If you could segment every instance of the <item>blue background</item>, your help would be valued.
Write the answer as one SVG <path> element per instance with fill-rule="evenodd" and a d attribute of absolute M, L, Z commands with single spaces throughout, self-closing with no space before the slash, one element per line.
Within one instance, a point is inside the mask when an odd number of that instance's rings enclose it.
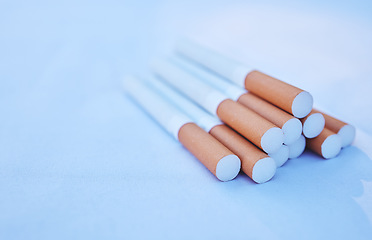
<path fill-rule="evenodd" d="M 0 1 L 0 239 L 230 239 L 316 239 L 372 239 L 372 152 L 371 148 L 372 90 L 372 5 L 370 1 L 294 1 L 147 1 Z M 310 152 L 287 162 L 277 173 L 273 180 L 265 184 L 257 185 L 244 175 L 239 175 L 233 182 L 221 183 L 187 151 L 160 128 L 156 123 L 125 95 L 120 87 L 120 77 L 124 74 L 149 72 L 148 63 L 151 58 L 165 56 L 171 53 L 174 42 L 181 36 L 187 36 L 268 73 L 310 91 L 315 99 L 315 104 L 358 127 L 358 134 L 354 145 L 343 150 L 337 158 L 326 161 Z"/>

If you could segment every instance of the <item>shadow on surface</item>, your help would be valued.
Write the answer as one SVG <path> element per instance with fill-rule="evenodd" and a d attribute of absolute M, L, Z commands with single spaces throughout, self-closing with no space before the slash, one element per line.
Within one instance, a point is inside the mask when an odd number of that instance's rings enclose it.
<path fill-rule="evenodd" d="M 336 158 L 326 160 L 307 150 L 300 158 L 289 160 L 283 167 L 278 169 L 276 176 L 269 183 L 258 185 L 253 183 L 247 176 L 240 175 L 235 182 L 244 182 L 245 186 L 239 184 L 239 191 L 233 190 L 236 195 L 231 199 L 239 199 L 250 205 L 249 210 L 278 236 L 283 237 L 290 237 L 288 227 L 302 226 L 303 234 L 309 238 L 326 237 L 332 238 L 337 237 L 352 237 L 354 233 L 360 236 L 371 236 L 371 212 L 370 205 L 364 206 L 369 202 L 362 199 L 369 197 L 365 193 L 367 187 L 371 188 L 370 182 L 372 177 L 372 161 L 367 155 L 356 147 L 351 146 L 342 150 Z M 315 225 L 318 231 L 313 231 Z"/>

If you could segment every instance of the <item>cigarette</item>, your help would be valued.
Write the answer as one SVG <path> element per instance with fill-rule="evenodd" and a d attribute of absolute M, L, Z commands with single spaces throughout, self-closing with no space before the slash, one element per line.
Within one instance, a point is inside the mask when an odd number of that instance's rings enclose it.
<path fill-rule="evenodd" d="M 324 128 L 322 132 L 316 137 L 315 138 L 307 139 L 306 146 L 313 151 L 320 155 L 324 158 L 327 159 L 332 158 L 338 155 L 341 149 L 341 140 L 340 136 L 330 130 L 326 128 Z"/>
<path fill-rule="evenodd" d="M 206 132 L 194 123 L 187 123 L 180 128 L 178 135 L 179 141 L 198 159 L 221 181 L 229 181 L 235 178 L 238 174 L 240 170 L 241 166 L 241 162 L 239 158 L 235 155 L 227 148 L 211 135 Z"/>
<path fill-rule="evenodd" d="M 309 115 L 304 118 L 301 119 L 301 121 L 303 125 L 303 135 L 307 138 L 313 138 L 317 136 L 321 133 L 325 126 L 325 120 L 324 116 L 320 113 L 313 110 L 312 110 Z"/>
<path fill-rule="evenodd" d="M 263 183 L 268 181 L 275 175 L 276 171 L 276 163 L 273 158 L 269 156 L 255 146 L 249 142 L 226 125 L 218 125 L 211 129 L 210 134 L 216 138 L 238 156 L 240 157 L 242 164 L 242 169 L 251 179 L 257 183 Z"/>
<path fill-rule="evenodd" d="M 158 94 L 153 91 L 137 78 L 133 77 L 127 77 L 123 82 L 124 90 L 166 130 L 198 159 L 206 167 L 221 181 L 228 181 L 234 179 L 240 171 L 240 159 L 212 136 L 199 127 L 189 118 L 168 102 Z"/>
<path fill-rule="evenodd" d="M 313 98 L 311 94 L 301 89 L 267 75 L 221 55 L 211 50 L 197 44 L 186 41 L 182 41 L 177 47 L 177 52 L 215 72 L 241 87 L 244 87 L 251 92 L 260 97 L 299 118 L 303 118 L 309 114 L 313 105 Z"/>
<path fill-rule="evenodd" d="M 178 93 L 173 89 L 171 87 L 155 78 L 151 78 L 149 82 L 153 89 L 158 92 L 180 109 L 198 125 L 207 132 L 208 132 L 240 158 L 243 172 L 247 174 L 251 179 L 257 183 L 263 183 L 270 180 L 275 175 L 276 169 L 275 161 L 266 154 L 245 139 L 237 133 L 225 125 L 219 120 L 198 106 L 190 100 Z"/>
<path fill-rule="evenodd" d="M 274 159 L 277 168 L 281 167 L 289 158 L 289 150 L 288 146 L 284 145 L 282 145 L 280 149 L 276 153 L 270 154 L 269 155 L 270 157 Z"/>
<path fill-rule="evenodd" d="M 279 150 L 283 142 L 283 138 L 284 138 L 282 130 L 272 123 L 238 103 L 230 99 L 225 95 L 211 86 L 201 81 L 193 75 L 188 73 L 175 65 L 164 61 L 158 61 L 153 64 L 153 67 L 155 73 L 168 83 L 201 106 L 210 113 L 220 118 L 220 119 L 267 153 L 273 153 Z"/>
<path fill-rule="evenodd" d="M 181 57 L 175 57 L 171 59 L 176 64 L 199 78 L 205 82 L 213 86 L 231 99 L 240 103 L 282 129 L 284 136 L 284 144 L 288 145 L 291 144 L 299 138 L 302 132 L 302 122 L 290 114 L 251 93 L 247 93 L 247 90 L 237 86 L 208 71 Z"/>
<path fill-rule="evenodd" d="M 313 111 L 323 114 L 323 115 L 325 119 L 325 127 L 332 131 L 336 133 L 341 137 L 342 147 L 345 147 L 351 145 L 355 138 L 356 132 L 355 127 L 342 121 L 322 112 L 316 109 Z"/>
<path fill-rule="evenodd" d="M 256 112 L 282 129 L 284 136 L 284 144 L 289 145 L 296 141 L 300 136 L 302 132 L 302 125 L 299 119 L 296 118 L 266 101 L 250 93 L 244 93 L 238 100 L 238 102 Z"/>
<path fill-rule="evenodd" d="M 194 122 L 201 127 L 208 133 L 213 127 L 224 124 L 217 118 L 207 112 L 193 102 L 188 98 L 177 91 L 169 85 L 162 81 L 158 78 L 154 77 L 147 77 L 147 83 L 153 90 L 157 92 L 179 109 L 185 114 Z"/>
<path fill-rule="evenodd" d="M 306 140 L 304 136 L 302 135 L 301 134 L 300 138 L 290 145 L 288 145 L 289 151 L 289 159 L 297 158 L 304 152 L 306 145 Z"/>

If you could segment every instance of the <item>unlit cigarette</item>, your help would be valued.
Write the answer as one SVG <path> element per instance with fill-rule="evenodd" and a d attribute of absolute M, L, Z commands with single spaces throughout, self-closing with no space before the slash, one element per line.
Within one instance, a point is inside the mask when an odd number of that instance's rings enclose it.
<path fill-rule="evenodd" d="M 301 120 L 301 121 L 303 125 L 303 133 L 306 138 L 313 138 L 319 135 L 324 128 L 325 126 L 325 120 L 324 116 L 320 113 L 315 111 L 316 110 L 312 110 L 309 115 L 302 119 Z"/>
<path fill-rule="evenodd" d="M 163 61 L 158 61 L 153 63 L 153 68 L 156 73 L 171 85 L 197 103 L 210 113 L 218 116 L 223 121 L 263 150 L 268 153 L 276 152 L 281 146 L 283 142 L 283 133 L 281 129 L 262 117 L 238 103 L 230 99 L 219 91 L 207 84 L 201 81 L 194 76 L 188 73 L 171 63 Z"/>
<path fill-rule="evenodd" d="M 271 179 L 274 175 L 276 171 L 275 161 L 237 133 L 225 125 L 215 117 L 211 115 L 191 101 L 164 83 L 155 78 L 151 78 L 148 84 L 153 87 L 154 90 L 157 91 L 180 109 L 198 125 L 213 136 L 241 159 L 242 169 L 249 177 L 257 183 L 262 183 Z"/>
<path fill-rule="evenodd" d="M 181 54 L 193 60 L 215 72 L 241 87 L 245 87 L 246 89 L 269 102 L 294 115 L 295 117 L 302 118 L 308 115 L 312 108 L 313 104 L 313 99 L 310 93 L 258 71 L 232 60 L 204 47 L 188 41 L 181 41 L 176 50 Z"/>
<path fill-rule="evenodd" d="M 225 125 L 218 125 L 211 129 L 210 134 L 220 141 L 222 143 L 241 158 L 242 165 L 242 169 L 251 179 L 257 183 L 263 183 L 271 179 L 275 175 L 276 169 L 276 164 L 273 158 L 270 157 L 255 146 L 242 137 L 231 129 Z"/>
<path fill-rule="evenodd" d="M 284 144 L 291 144 L 299 138 L 302 132 L 302 122 L 288 113 L 266 101 L 246 91 L 246 90 L 230 82 L 225 81 L 220 77 L 211 73 L 189 61 L 183 58 L 175 57 L 171 59 L 176 64 L 194 75 L 203 81 L 216 88 L 228 97 L 235 101 L 237 101 L 246 107 L 250 109 L 282 129 L 284 136 Z"/>
<path fill-rule="evenodd" d="M 218 125 L 222 125 L 223 124 L 220 120 L 204 110 L 193 102 L 190 99 L 178 92 L 173 88 L 159 79 L 155 77 L 148 77 L 148 84 L 152 89 L 160 94 L 184 113 L 190 118 L 198 125 L 203 128 L 207 133 L 214 127 Z"/>
<path fill-rule="evenodd" d="M 256 112 L 265 118 L 272 122 L 278 126 L 283 130 L 284 136 L 284 144 L 291 144 L 297 140 L 300 136 L 302 131 L 302 125 L 300 121 L 296 118 L 273 105 L 266 101 L 250 93 L 246 93 L 241 95 L 238 102 Z"/>
<path fill-rule="evenodd" d="M 268 155 L 275 160 L 276 166 L 277 167 L 281 167 L 288 160 L 289 156 L 289 150 L 288 146 L 284 145 L 282 145 L 280 149 L 275 153 L 271 154 Z"/>
<path fill-rule="evenodd" d="M 306 146 L 313 151 L 317 153 L 326 159 L 332 158 L 338 155 L 341 149 L 341 138 L 335 133 L 326 128 L 324 128 L 322 132 L 316 137 L 315 138 L 307 139 L 307 141 Z"/>
<path fill-rule="evenodd" d="M 212 136 L 193 123 L 187 123 L 180 128 L 178 136 L 180 142 L 197 158 L 221 181 L 228 181 L 234 179 L 238 175 L 241 166 L 241 162 L 239 158 Z"/>
<path fill-rule="evenodd" d="M 178 140 L 216 176 L 220 181 L 229 181 L 236 177 L 240 170 L 240 159 L 222 144 L 209 134 L 192 122 L 188 117 L 183 114 L 158 94 L 152 91 L 142 82 L 140 80 L 133 77 L 127 77 L 123 83 L 125 91 L 137 102 L 161 125 Z"/>
<path fill-rule="evenodd" d="M 355 134 L 356 132 L 355 127 L 342 121 L 322 112 L 321 111 L 315 109 L 313 110 L 317 112 L 323 114 L 323 115 L 325 119 L 325 127 L 334 132 L 338 134 L 341 138 L 342 143 L 342 147 L 345 147 L 351 145 L 355 138 Z"/>
<path fill-rule="evenodd" d="M 302 135 L 301 134 L 300 138 L 290 145 L 288 145 L 289 151 L 289 157 L 290 159 L 297 158 L 304 152 L 306 145 L 306 140 L 304 136 Z"/>

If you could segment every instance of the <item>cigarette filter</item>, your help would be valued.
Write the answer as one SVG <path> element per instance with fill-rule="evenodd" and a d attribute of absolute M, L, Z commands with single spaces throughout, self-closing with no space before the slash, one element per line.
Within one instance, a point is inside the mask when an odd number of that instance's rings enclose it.
<path fill-rule="evenodd" d="M 219 120 L 205 111 L 185 97 L 164 83 L 153 77 L 149 83 L 149 84 L 162 95 L 180 109 L 198 125 L 213 136 L 241 159 L 242 165 L 242 170 L 253 180 L 257 183 L 262 183 L 271 179 L 274 175 L 276 171 L 275 161 L 237 133 L 225 125 Z"/>
<path fill-rule="evenodd" d="M 342 143 L 342 147 L 345 147 L 351 145 L 355 138 L 356 131 L 354 126 L 353 126 L 333 117 L 318 110 L 315 109 L 312 111 L 317 112 L 323 114 L 323 115 L 325 119 L 325 127 L 334 132 L 338 134 L 341 138 Z"/>
<path fill-rule="evenodd" d="M 269 154 L 270 157 L 274 159 L 277 168 L 282 166 L 289 158 L 289 150 L 288 146 L 284 145 L 282 145 L 280 149 L 276 152 L 272 154 Z"/>
<path fill-rule="evenodd" d="M 249 93 L 244 89 L 212 73 L 189 61 L 184 58 L 179 57 L 175 57 L 171 59 L 176 64 L 208 84 L 213 86 L 231 99 L 240 103 L 282 129 L 284 136 L 284 144 L 291 144 L 299 138 L 302 132 L 302 124 L 299 120 L 286 112 L 266 101 L 254 95 Z"/>
<path fill-rule="evenodd" d="M 238 103 L 233 101 L 219 91 L 207 84 L 201 81 L 194 76 L 188 73 L 171 63 L 163 61 L 158 61 L 153 64 L 153 68 L 156 73 L 175 88 L 201 106 L 210 113 L 217 116 L 223 121 L 263 150 L 268 153 L 273 153 L 280 149 L 283 142 L 283 131 L 277 127 L 272 123 Z"/>
<path fill-rule="evenodd" d="M 302 132 L 302 125 L 300 121 L 296 118 L 266 101 L 250 93 L 246 93 L 241 95 L 238 102 L 254 111 L 265 118 L 281 128 L 284 134 L 284 144 L 291 144 L 297 140 L 300 136 Z"/>
<path fill-rule="evenodd" d="M 289 151 L 289 157 L 290 159 L 297 158 L 304 152 L 306 145 L 306 140 L 304 136 L 302 135 L 301 134 L 300 138 L 290 145 L 288 145 Z"/>
<path fill-rule="evenodd" d="M 335 133 L 326 128 L 324 128 L 322 132 L 316 137 L 315 138 L 307 139 L 307 143 L 306 144 L 308 148 L 322 156 L 323 158 L 327 159 L 332 158 L 338 155 L 341 149 L 341 138 Z"/>
<path fill-rule="evenodd" d="M 234 179 L 238 175 L 241 166 L 241 162 L 239 158 L 212 136 L 193 123 L 187 123 L 180 128 L 178 136 L 180 142 L 197 158 L 221 181 L 228 181 Z"/>
<path fill-rule="evenodd" d="M 221 181 L 229 181 L 236 177 L 240 170 L 240 159 L 222 144 L 195 124 L 188 118 L 158 94 L 152 91 L 142 82 L 138 79 L 133 77 L 127 77 L 123 83 L 125 91 L 146 111 L 161 125 L 178 140 L 196 157 Z"/>
<path fill-rule="evenodd" d="M 324 128 L 325 126 L 325 120 L 324 116 L 320 113 L 313 110 L 312 110 L 309 115 L 304 118 L 301 119 L 301 121 L 303 125 L 303 135 L 307 138 L 313 138 L 319 135 Z"/>
<path fill-rule="evenodd" d="M 223 56 L 213 51 L 199 45 L 186 41 L 181 41 L 177 48 L 177 52 L 195 61 L 231 81 L 239 86 L 244 87 L 251 92 L 258 96 L 275 105 L 299 118 L 303 118 L 309 114 L 313 105 L 313 99 L 310 93 L 258 71 Z"/>
<path fill-rule="evenodd" d="M 225 125 L 217 125 L 211 129 L 210 134 L 217 139 L 232 151 L 241 158 L 242 164 L 242 169 L 251 179 L 257 183 L 263 183 L 271 179 L 275 175 L 276 169 L 276 164 L 273 158 L 270 157 L 245 139 L 227 126 Z"/>

